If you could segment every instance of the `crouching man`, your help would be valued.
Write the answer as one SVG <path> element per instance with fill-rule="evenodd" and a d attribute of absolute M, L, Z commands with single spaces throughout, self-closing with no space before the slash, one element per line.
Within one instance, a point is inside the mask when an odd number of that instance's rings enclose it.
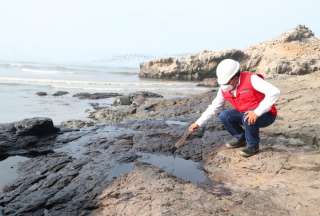
<path fill-rule="evenodd" d="M 223 111 L 218 115 L 225 128 L 234 138 L 225 144 L 229 148 L 245 147 L 240 152 L 241 155 L 245 157 L 249 157 L 259 152 L 259 144 L 260 140 L 259 133 L 259 129 L 270 125 L 275 121 L 277 114 L 277 110 L 274 104 L 278 98 L 280 93 L 279 89 L 264 80 L 262 76 L 249 72 L 240 72 L 240 63 L 231 59 L 225 59 L 219 63 L 216 72 L 218 83 L 220 86 L 216 97 L 196 122 L 190 125 L 189 132 L 192 133 L 196 131 L 199 127 L 203 126 L 205 122 L 216 114 L 218 110 L 224 106 L 225 101 L 227 101 L 232 105 L 234 109 L 228 109 Z"/>

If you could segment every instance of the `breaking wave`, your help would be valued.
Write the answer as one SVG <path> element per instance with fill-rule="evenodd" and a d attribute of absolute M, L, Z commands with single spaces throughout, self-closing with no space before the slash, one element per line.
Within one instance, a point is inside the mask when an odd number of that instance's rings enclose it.
<path fill-rule="evenodd" d="M 63 80 L 41 79 L 24 78 L 6 77 L 0 77 L 0 85 L 22 85 L 41 86 L 45 86 L 54 88 L 67 89 L 80 89 L 90 91 L 100 91 L 123 92 L 145 90 L 150 91 L 161 92 L 165 94 L 172 94 L 173 91 L 182 95 L 189 94 L 193 91 L 195 93 L 201 91 L 201 88 L 195 88 L 195 83 L 189 83 L 173 81 L 123 81 L 94 81 L 72 80 Z"/>

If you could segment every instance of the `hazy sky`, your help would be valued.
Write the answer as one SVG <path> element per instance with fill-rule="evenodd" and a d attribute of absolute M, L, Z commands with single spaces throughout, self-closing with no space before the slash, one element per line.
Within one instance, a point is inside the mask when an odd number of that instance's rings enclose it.
<path fill-rule="evenodd" d="M 131 54 L 162 55 L 197 52 L 205 49 L 214 50 L 226 48 L 244 48 L 251 44 L 272 38 L 283 32 L 293 28 L 299 24 L 304 24 L 311 28 L 318 36 L 320 32 L 320 17 L 319 13 L 320 1 L 312 0 L 267 0 L 263 1 L 253 0 L 117 0 L 0 0 L 0 20 L 1 32 L 0 39 L 0 59 L 11 60 L 53 61 L 60 62 L 89 61 L 96 59 L 103 59 L 110 55 Z"/>

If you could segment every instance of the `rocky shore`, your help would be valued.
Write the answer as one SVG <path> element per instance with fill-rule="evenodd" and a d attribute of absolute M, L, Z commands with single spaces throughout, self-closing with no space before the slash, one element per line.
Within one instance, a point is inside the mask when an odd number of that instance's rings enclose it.
<path fill-rule="evenodd" d="M 0 147 L 2 159 L 16 155 L 25 156 L 29 158 L 18 166 L 18 178 L 5 186 L 0 194 L 0 215 L 187 215 L 320 215 L 320 159 L 319 155 L 320 141 L 319 101 L 320 93 L 320 70 L 309 66 L 307 72 L 294 72 L 286 66 L 285 73 L 286 79 L 272 79 L 268 80 L 281 89 L 281 97 L 277 104 L 279 109 L 279 115 L 276 123 L 262 131 L 261 152 L 257 155 L 246 159 L 239 156 L 237 150 L 224 148 L 223 141 L 231 137 L 217 119 L 211 119 L 206 126 L 190 137 L 182 148 L 175 150 L 174 145 L 184 132 L 188 125 L 198 118 L 215 96 L 215 90 L 211 90 L 204 94 L 176 99 L 164 99 L 157 95 L 142 93 L 118 97 L 114 105 L 107 107 L 95 106 L 95 110 L 89 113 L 90 122 L 78 121 L 70 121 L 55 127 L 50 119 L 38 118 L 28 119 L 13 123 L 0 125 Z M 292 46 L 302 43 L 313 43 L 314 47 L 319 46 L 319 40 L 303 26 L 299 26 L 295 31 L 283 35 L 280 43 Z M 252 63 L 259 72 L 268 60 L 264 53 L 257 63 Z M 271 52 L 272 47 L 277 48 L 279 43 L 271 42 L 264 50 L 265 53 Z M 214 70 L 214 63 L 209 61 L 202 66 Z M 270 78 L 275 78 L 276 71 L 269 69 Z M 236 54 L 247 58 L 246 53 L 241 51 Z M 301 60 L 292 60 L 291 68 L 296 64 Z M 319 55 L 320 51 L 313 50 L 312 55 Z M 280 55 L 277 50 L 273 55 Z"/>

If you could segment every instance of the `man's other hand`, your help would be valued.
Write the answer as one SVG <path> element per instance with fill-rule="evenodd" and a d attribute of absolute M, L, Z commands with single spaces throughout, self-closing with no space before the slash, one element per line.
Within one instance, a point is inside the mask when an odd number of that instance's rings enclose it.
<path fill-rule="evenodd" d="M 248 111 L 244 113 L 246 114 L 245 115 L 244 120 L 248 122 L 249 125 L 251 125 L 255 124 L 258 117 L 254 112 L 255 111 Z"/>

